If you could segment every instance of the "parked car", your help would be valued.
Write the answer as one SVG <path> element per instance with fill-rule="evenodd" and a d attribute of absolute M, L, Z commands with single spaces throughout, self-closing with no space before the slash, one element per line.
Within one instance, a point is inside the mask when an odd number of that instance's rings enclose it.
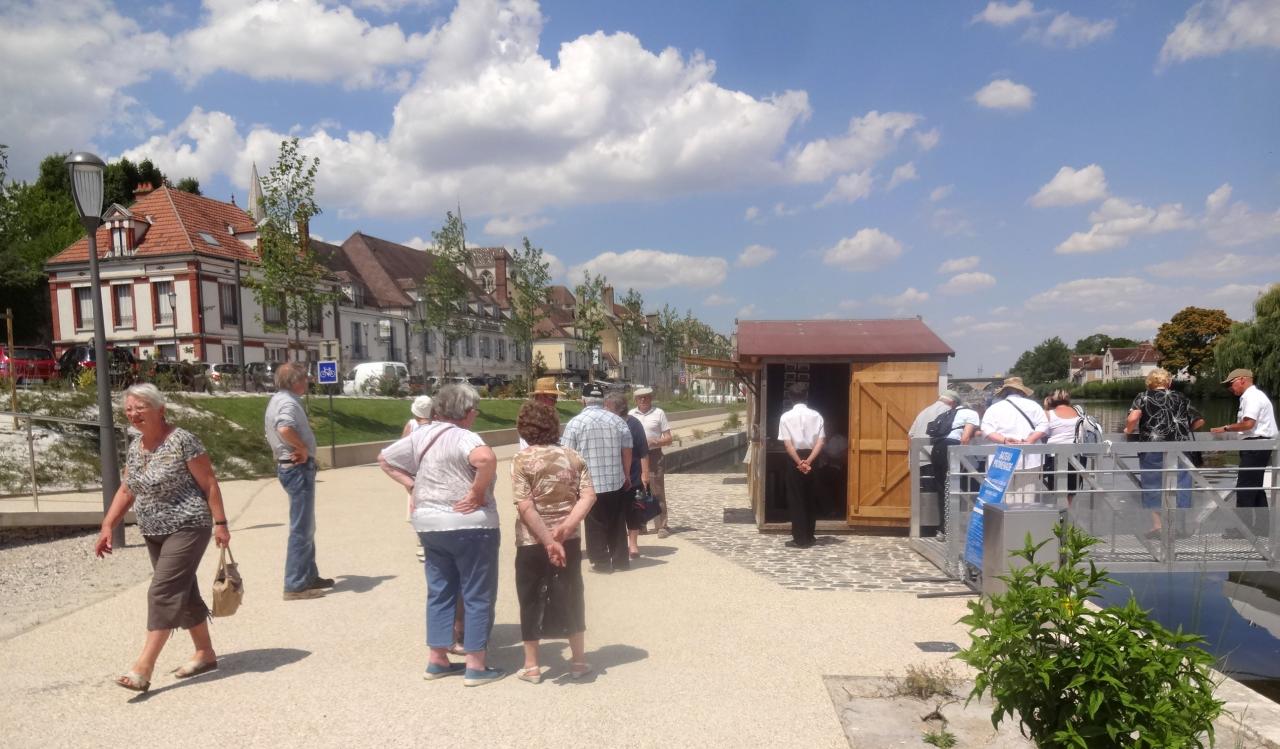
<path fill-rule="evenodd" d="M 241 369 L 239 365 L 232 363 L 206 363 L 206 375 L 211 385 L 217 386 L 225 384 L 229 387 L 238 388 L 241 383 Z"/>
<path fill-rule="evenodd" d="M 376 394 L 377 379 L 384 377 L 396 377 L 399 381 L 399 393 L 404 394 L 409 394 L 409 372 L 406 364 L 399 362 L 382 361 L 361 363 L 348 373 L 343 383 L 343 394 L 348 395 L 355 395 Z"/>
<path fill-rule="evenodd" d="M 14 346 L 12 353 L 4 346 L 0 344 L 0 377 L 15 377 L 19 384 L 44 382 L 53 379 L 56 373 L 56 362 L 51 349 L 41 346 Z"/>
<path fill-rule="evenodd" d="M 57 358 L 55 366 L 58 376 L 69 381 L 75 386 L 82 368 L 96 367 L 95 347 L 91 344 L 77 344 L 68 348 Z M 113 387 L 127 387 L 137 379 L 139 365 L 137 358 L 127 349 L 109 346 L 107 351 L 109 363 L 109 374 Z"/>
<path fill-rule="evenodd" d="M 245 365 L 248 376 L 248 386 L 250 390 L 258 392 L 274 392 L 276 389 L 274 381 L 275 372 L 280 363 L 276 362 L 255 361 Z"/>
<path fill-rule="evenodd" d="M 212 392 L 212 384 L 206 364 L 201 362 L 162 360 L 148 361 L 141 376 L 148 381 L 156 383 L 163 389 L 173 387 L 190 392 Z"/>
<path fill-rule="evenodd" d="M 468 383 L 468 379 L 461 376 L 446 376 L 444 377 L 433 375 L 426 380 L 431 392 L 436 392 L 441 386 L 452 384 L 464 384 Z"/>

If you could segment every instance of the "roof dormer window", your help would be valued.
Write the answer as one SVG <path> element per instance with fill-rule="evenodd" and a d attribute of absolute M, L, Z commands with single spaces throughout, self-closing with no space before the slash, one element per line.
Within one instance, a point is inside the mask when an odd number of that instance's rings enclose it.
<path fill-rule="evenodd" d="M 132 253 L 133 246 L 132 242 L 133 238 L 133 233 L 130 227 L 123 222 L 118 223 L 113 223 L 110 228 L 112 252 L 112 256 L 119 257 L 123 257 Z"/>

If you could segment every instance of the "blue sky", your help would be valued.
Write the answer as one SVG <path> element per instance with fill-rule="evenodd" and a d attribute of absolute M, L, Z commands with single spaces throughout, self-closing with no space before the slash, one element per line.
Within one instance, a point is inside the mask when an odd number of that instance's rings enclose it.
<path fill-rule="evenodd" d="M 921 316 L 957 351 L 954 373 L 1002 372 L 1022 350 L 1051 335 L 1073 341 L 1095 331 L 1144 338 L 1186 304 L 1221 308 L 1242 319 L 1264 285 L 1280 280 L 1280 88 L 1280 0 L 1205 0 L 1201 2 L 626 2 L 355 0 L 214 0 L 160 3 L 71 0 L 8 3 L 0 12 L 0 137 L 10 148 L 11 174 L 26 179 L 47 152 L 91 148 L 107 157 L 151 158 L 172 177 L 194 175 L 212 197 L 245 196 L 252 161 L 266 172 L 281 138 L 292 133 L 321 164 L 317 234 L 337 242 L 356 230 L 422 247 L 450 207 L 461 203 L 471 242 L 514 246 L 524 233 L 554 257 L 561 281 L 576 281 L 585 267 L 641 291 L 652 308 L 670 302 L 728 333 L 735 319 Z"/>

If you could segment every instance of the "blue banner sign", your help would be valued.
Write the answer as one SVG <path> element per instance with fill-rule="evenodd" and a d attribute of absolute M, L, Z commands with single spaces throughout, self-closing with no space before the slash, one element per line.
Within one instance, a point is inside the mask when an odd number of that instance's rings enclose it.
<path fill-rule="evenodd" d="M 986 475 L 978 493 L 969 523 L 964 556 L 966 563 L 980 570 L 982 566 L 983 550 L 983 505 L 1002 502 L 1009 483 L 1021 454 L 1021 448 L 1003 446 L 998 448 L 989 463 Z"/>

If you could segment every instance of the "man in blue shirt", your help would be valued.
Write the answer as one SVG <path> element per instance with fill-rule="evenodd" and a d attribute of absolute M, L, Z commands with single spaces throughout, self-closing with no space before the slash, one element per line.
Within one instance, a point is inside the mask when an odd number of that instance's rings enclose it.
<path fill-rule="evenodd" d="M 585 521 L 587 555 L 594 571 L 605 573 L 629 568 L 629 558 L 626 540 L 625 510 L 628 504 L 626 494 L 630 484 L 628 472 L 632 459 L 631 432 L 621 418 L 603 408 L 604 392 L 600 384 L 588 383 L 582 389 L 583 410 L 569 421 L 561 437 L 561 444 L 578 452 L 587 464 L 598 499 Z"/>

